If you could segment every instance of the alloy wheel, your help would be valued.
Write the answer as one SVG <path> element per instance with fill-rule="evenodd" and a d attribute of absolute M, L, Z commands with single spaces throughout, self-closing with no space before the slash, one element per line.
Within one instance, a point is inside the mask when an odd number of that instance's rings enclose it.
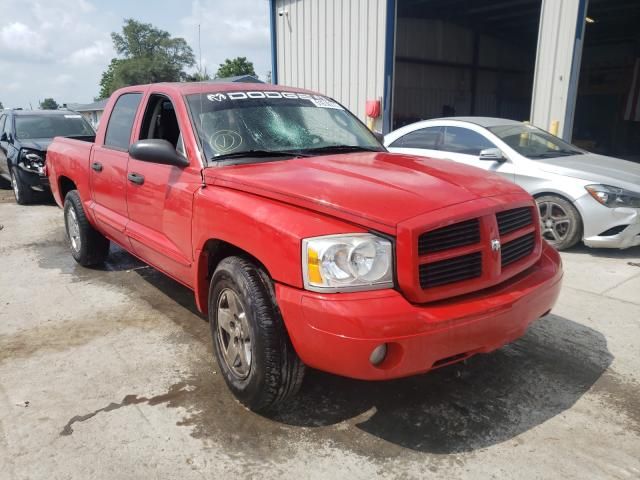
<path fill-rule="evenodd" d="M 542 237 L 554 243 L 559 243 L 565 240 L 571 229 L 571 224 L 572 220 L 566 211 L 560 204 L 553 201 L 546 201 L 538 203 L 540 215 Z"/>
<path fill-rule="evenodd" d="M 237 294 L 232 290 L 227 288 L 221 291 L 217 303 L 217 338 L 224 361 L 234 376 L 240 379 L 246 378 L 250 373 L 252 358 L 250 331 L 245 310 Z"/>
<path fill-rule="evenodd" d="M 18 203 L 20 202 L 20 189 L 18 185 L 17 180 L 14 173 L 12 171 L 10 177 L 11 178 L 11 182 L 14 193 L 15 198 Z"/>
<path fill-rule="evenodd" d="M 76 213 L 73 207 L 68 208 L 66 218 L 67 230 L 71 245 L 75 252 L 79 252 L 81 247 L 81 243 L 80 230 Z"/>

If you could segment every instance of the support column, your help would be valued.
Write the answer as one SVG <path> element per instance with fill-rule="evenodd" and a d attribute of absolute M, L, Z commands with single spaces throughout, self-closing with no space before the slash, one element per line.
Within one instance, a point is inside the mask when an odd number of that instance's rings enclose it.
<path fill-rule="evenodd" d="M 571 140 L 581 61 L 587 6 L 588 0 L 542 0 L 542 4 L 532 99 L 531 122 L 535 125 L 546 130 L 557 129 L 554 133 L 567 141 Z"/>

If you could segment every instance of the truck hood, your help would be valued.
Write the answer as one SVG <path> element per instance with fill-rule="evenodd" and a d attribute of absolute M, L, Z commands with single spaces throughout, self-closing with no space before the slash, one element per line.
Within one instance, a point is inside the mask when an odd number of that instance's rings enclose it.
<path fill-rule="evenodd" d="M 580 179 L 593 183 L 609 185 L 628 189 L 633 191 L 640 192 L 640 164 L 612 157 L 591 153 L 587 154 L 539 160 L 541 169 L 548 172 Z"/>
<path fill-rule="evenodd" d="M 204 176 L 206 183 L 240 190 L 311 209 L 382 231 L 393 231 L 398 223 L 410 218 L 445 207 L 479 198 L 524 192 L 519 187 L 495 175 L 476 168 L 445 160 L 432 159 L 382 152 L 364 152 L 352 154 L 329 155 L 205 169 Z"/>
<path fill-rule="evenodd" d="M 52 143 L 53 139 L 51 138 L 41 138 L 39 139 L 23 139 L 25 140 L 20 139 L 20 144 L 21 148 L 26 148 L 43 152 L 45 152 L 50 144 Z"/>

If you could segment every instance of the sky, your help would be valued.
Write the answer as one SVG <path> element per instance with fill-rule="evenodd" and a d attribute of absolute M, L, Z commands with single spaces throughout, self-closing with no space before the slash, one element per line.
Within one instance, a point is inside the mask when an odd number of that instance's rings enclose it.
<path fill-rule="evenodd" d="M 124 18 L 132 18 L 168 31 L 172 36 L 185 38 L 198 58 L 198 24 L 201 24 L 201 41 L 202 63 L 210 74 L 214 74 L 220 64 L 227 58 L 244 56 L 254 63 L 256 73 L 264 79 L 270 68 L 269 0 L 154 0 L 0 0 L 0 100 L 6 108 L 15 107 L 36 108 L 40 100 L 51 96 L 59 103 L 90 103 L 98 95 L 100 76 L 115 55 L 110 36 L 110 32 L 121 31 Z"/>

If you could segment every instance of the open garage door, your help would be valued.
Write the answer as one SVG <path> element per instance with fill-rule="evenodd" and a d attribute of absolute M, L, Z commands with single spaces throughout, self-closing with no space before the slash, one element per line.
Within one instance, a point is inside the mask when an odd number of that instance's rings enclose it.
<path fill-rule="evenodd" d="M 525 121 L 529 118 L 540 14 L 541 0 L 516 0 L 506 1 L 484 0 L 397 0 L 397 11 L 393 113 L 393 129 L 420 120 L 444 116 L 463 115 L 495 116 Z"/>
<path fill-rule="evenodd" d="M 573 142 L 589 150 L 609 155 L 640 161 L 640 0 L 589 0 L 587 21 L 574 123 Z"/>

